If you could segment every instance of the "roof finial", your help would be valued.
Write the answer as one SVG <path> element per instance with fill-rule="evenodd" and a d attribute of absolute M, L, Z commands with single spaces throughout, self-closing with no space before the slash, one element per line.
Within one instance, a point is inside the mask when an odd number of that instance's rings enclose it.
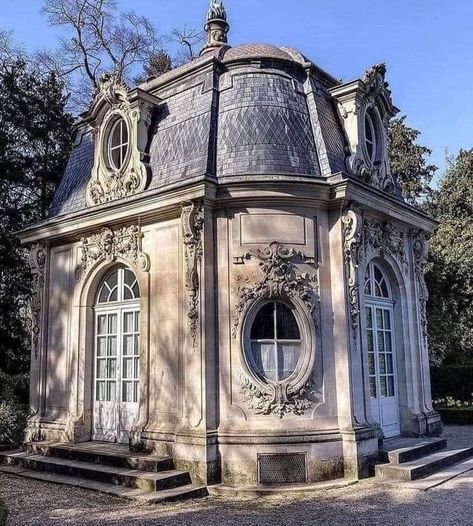
<path fill-rule="evenodd" d="M 224 46 L 228 44 L 227 35 L 230 27 L 227 21 L 227 14 L 224 6 L 222 0 L 210 0 L 210 4 L 207 16 L 205 28 L 207 35 L 207 41 L 201 52 L 201 55 L 207 53 Z"/>

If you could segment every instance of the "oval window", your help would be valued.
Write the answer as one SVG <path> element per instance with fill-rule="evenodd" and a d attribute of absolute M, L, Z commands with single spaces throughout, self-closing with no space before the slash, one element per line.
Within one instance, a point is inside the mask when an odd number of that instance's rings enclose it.
<path fill-rule="evenodd" d="M 288 379 L 295 371 L 301 355 L 302 347 L 301 332 L 296 318 L 292 309 L 283 302 L 273 301 L 263 305 L 255 315 L 250 330 L 247 352 L 249 364 L 260 378 L 273 382 L 281 382 Z"/>
<path fill-rule="evenodd" d="M 108 156 L 110 165 L 113 169 L 118 170 L 122 168 L 125 161 L 129 145 L 129 139 L 128 128 L 125 121 L 122 119 L 118 119 L 112 126 L 109 133 Z"/>

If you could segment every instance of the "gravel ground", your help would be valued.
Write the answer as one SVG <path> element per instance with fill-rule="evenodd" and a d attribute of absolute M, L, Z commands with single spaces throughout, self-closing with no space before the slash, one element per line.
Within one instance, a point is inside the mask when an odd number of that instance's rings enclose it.
<path fill-rule="evenodd" d="M 10 511 L 8 526 L 94 526 L 98 525 L 143 526 L 191 526 L 195 525 L 218 526 L 345 526 L 392 526 L 396 525 L 421 526 L 473 526 L 473 470 L 426 492 L 409 489 L 390 488 L 364 482 L 345 488 L 313 492 L 304 494 L 289 493 L 262 497 L 215 497 L 178 503 L 143 507 L 123 500 L 78 489 L 0 474 L 0 498 L 4 499 Z M 445 432 L 446 438 L 455 437 L 455 442 L 448 445 L 456 447 L 473 444 L 473 427 L 449 426 Z"/>

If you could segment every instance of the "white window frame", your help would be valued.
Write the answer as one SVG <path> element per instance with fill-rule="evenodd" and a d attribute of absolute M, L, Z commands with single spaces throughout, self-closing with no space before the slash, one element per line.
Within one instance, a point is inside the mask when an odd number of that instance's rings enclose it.
<path fill-rule="evenodd" d="M 107 156 L 109 165 L 115 170 L 120 171 L 123 167 L 127 158 L 130 145 L 130 134 L 128 126 L 124 118 L 118 117 L 113 123 L 108 134 L 107 149 Z M 113 146 L 112 142 L 115 131 L 119 125 L 120 127 L 120 139 L 119 144 Z M 120 167 L 116 165 L 113 159 L 113 151 L 118 150 L 120 154 L 120 158 L 121 162 Z M 127 132 L 127 140 L 128 141 L 124 142 L 123 137 L 123 132 L 125 128 Z"/>

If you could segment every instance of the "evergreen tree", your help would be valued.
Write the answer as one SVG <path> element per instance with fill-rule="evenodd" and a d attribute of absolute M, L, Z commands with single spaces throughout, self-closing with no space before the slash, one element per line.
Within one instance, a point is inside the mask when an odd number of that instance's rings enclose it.
<path fill-rule="evenodd" d="M 427 211 L 441 223 L 430 240 L 430 261 L 426 278 L 430 294 L 430 300 L 428 304 L 428 314 L 430 345 L 432 358 L 437 363 L 458 364 L 473 363 L 473 181 L 473 149 L 466 151 L 460 151 L 456 158 L 450 159 L 448 168 L 440 183 L 438 191 L 434 192 L 426 207 Z"/>
<path fill-rule="evenodd" d="M 31 292 L 31 279 L 26 248 L 21 247 L 15 233 L 26 226 L 45 218 L 51 199 L 64 170 L 69 153 L 72 119 L 65 109 L 67 101 L 63 94 L 63 86 L 52 73 L 43 79 L 29 70 L 24 59 L 18 58 L 12 62 L 4 62 L 0 67 L 0 398 L 13 389 L 18 396 L 26 396 L 30 351 L 30 334 L 28 328 L 28 308 Z"/>

